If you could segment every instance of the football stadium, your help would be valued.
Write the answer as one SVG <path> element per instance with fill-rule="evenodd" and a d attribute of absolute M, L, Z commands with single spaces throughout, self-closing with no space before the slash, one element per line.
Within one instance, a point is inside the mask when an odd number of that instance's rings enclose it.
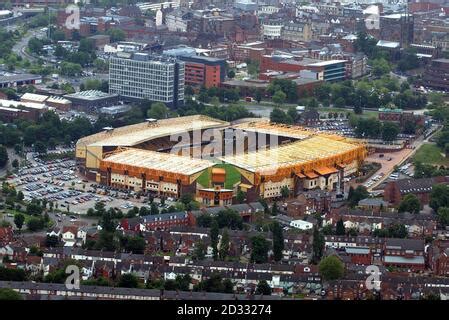
<path fill-rule="evenodd" d="M 311 189 L 334 190 L 343 187 L 343 178 L 357 173 L 360 166 L 367 154 L 366 146 L 361 142 L 335 135 L 326 134 L 296 126 L 271 123 L 265 119 L 247 119 L 235 124 L 199 115 L 158 120 L 150 119 L 143 123 L 117 128 L 105 127 L 102 132 L 80 139 L 76 145 L 76 157 L 79 171 L 89 179 L 110 186 L 177 198 L 186 193 L 195 194 L 198 201 L 206 205 L 225 205 L 231 203 L 238 190 L 245 192 L 248 201 L 254 201 L 261 197 L 266 198 L 275 198 L 281 196 L 281 190 L 287 188 L 294 195 Z"/>

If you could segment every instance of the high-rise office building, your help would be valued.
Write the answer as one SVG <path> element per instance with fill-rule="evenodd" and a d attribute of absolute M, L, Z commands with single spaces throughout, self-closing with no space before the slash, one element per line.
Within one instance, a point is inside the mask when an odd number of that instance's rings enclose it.
<path fill-rule="evenodd" d="M 172 57 L 162 56 L 157 56 L 146 53 L 123 53 L 118 54 L 110 59 L 109 74 L 109 89 L 110 93 L 118 94 L 125 99 L 136 100 L 146 99 L 152 101 L 159 101 L 171 106 L 176 107 L 183 104 L 184 100 L 184 87 L 185 69 L 184 62 L 178 60 Z"/>

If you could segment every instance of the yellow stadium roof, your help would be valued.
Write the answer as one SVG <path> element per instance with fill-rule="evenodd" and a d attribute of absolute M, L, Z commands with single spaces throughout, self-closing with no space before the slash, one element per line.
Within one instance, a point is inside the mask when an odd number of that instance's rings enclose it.
<path fill-rule="evenodd" d="M 116 152 L 102 160 L 103 163 L 115 163 L 121 165 L 161 171 L 184 175 L 187 176 L 200 172 L 214 165 L 212 162 L 204 160 L 158 152 L 132 148 L 127 148 L 122 151 Z"/>
<path fill-rule="evenodd" d="M 249 132 L 254 132 L 264 134 L 268 134 L 289 137 L 297 139 L 303 139 L 315 134 L 317 133 L 312 130 L 308 130 L 300 126 L 288 125 L 273 123 L 266 119 L 262 119 L 258 121 L 251 121 L 238 124 L 233 126 L 233 128 L 238 129 Z"/>
<path fill-rule="evenodd" d="M 273 171 L 280 167 L 285 167 L 313 162 L 318 160 L 332 157 L 360 149 L 361 145 L 331 136 L 321 135 L 319 134 L 305 139 L 288 144 L 282 145 L 276 148 L 256 151 L 245 154 L 241 154 L 230 156 L 222 157 L 221 160 L 251 172 L 261 173 Z"/>
<path fill-rule="evenodd" d="M 179 134 L 190 131 L 195 130 L 226 127 L 230 124 L 227 122 L 200 115 L 180 117 L 159 120 L 156 122 L 146 122 L 113 129 L 105 132 L 102 132 L 80 139 L 77 144 L 79 145 L 102 146 L 134 146 L 147 141 L 161 137 Z"/>

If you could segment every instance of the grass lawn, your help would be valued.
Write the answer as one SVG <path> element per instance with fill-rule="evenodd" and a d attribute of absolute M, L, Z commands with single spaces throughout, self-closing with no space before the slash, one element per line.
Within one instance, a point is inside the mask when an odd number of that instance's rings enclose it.
<path fill-rule="evenodd" d="M 240 174 L 232 165 L 228 164 L 218 164 L 213 167 L 221 168 L 225 168 L 226 174 L 225 188 L 232 189 L 233 185 L 238 182 L 240 181 Z M 210 187 L 211 178 L 209 172 L 205 170 L 200 176 L 197 180 L 198 183 L 205 187 Z"/>
<path fill-rule="evenodd" d="M 441 154 L 443 152 L 442 151 L 437 145 L 433 144 L 423 144 L 417 151 L 413 158 L 414 160 L 422 162 L 423 164 L 442 165 L 449 166 L 449 159 L 445 157 Z"/>

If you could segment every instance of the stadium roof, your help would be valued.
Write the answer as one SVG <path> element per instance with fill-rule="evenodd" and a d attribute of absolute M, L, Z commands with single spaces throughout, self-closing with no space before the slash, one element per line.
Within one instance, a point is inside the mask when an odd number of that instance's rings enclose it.
<path fill-rule="evenodd" d="M 161 137 L 177 134 L 194 130 L 217 128 L 228 126 L 228 122 L 223 121 L 200 115 L 196 115 L 194 116 L 190 116 L 158 120 L 156 123 L 150 123 L 146 122 L 128 126 L 117 128 L 108 132 L 102 132 L 83 138 L 78 141 L 78 144 L 82 144 L 94 146 L 134 146 L 147 141 Z"/>
<path fill-rule="evenodd" d="M 113 163 L 147 169 L 173 173 L 189 176 L 204 170 L 214 165 L 215 164 L 209 161 L 174 155 L 167 153 L 162 153 L 153 151 L 149 151 L 140 149 L 129 148 L 122 151 L 120 151 L 106 157 L 103 161 L 105 163 Z"/>
<path fill-rule="evenodd" d="M 222 160 L 248 171 L 263 174 L 267 174 L 272 171 L 274 174 L 279 167 L 286 167 L 308 163 L 332 157 L 359 149 L 360 145 L 343 140 L 345 139 L 338 140 L 330 136 L 316 135 L 289 144 L 281 145 L 276 148 L 256 151 L 222 158 Z"/>
<path fill-rule="evenodd" d="M 246 122 L 239 124 L 233 126 L 234 128 L 249 132 L 254 132 L 264 134 L 268 134 L 288 137 L 298 139 L 303 139 L 312 135 L 316 134 L 314 131 L 308 130 L 302 127 L 296 126 L 284 125 L 280 124 L 272 123 L 268 120 L 263 119 L 259 120 Z"/>

